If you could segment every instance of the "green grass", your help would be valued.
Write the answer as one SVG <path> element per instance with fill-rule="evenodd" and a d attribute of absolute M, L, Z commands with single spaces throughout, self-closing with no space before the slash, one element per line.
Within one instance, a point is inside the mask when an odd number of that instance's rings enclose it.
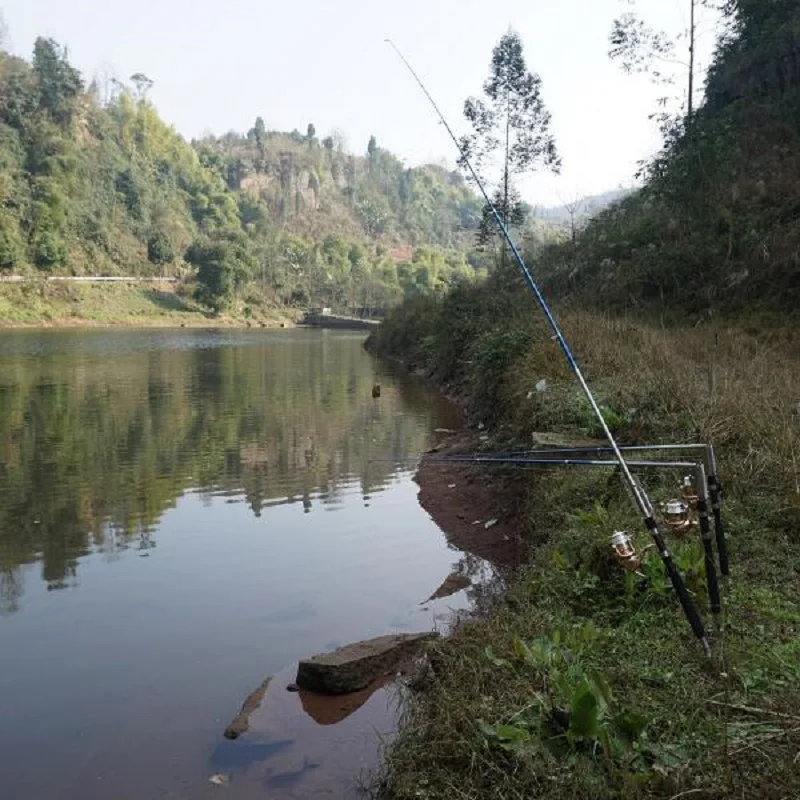
<path fill-rule="evenodd" d="M 649 551 L 642 570 L 649 578 L 641 581 L 615 565 L 608 546 L 609 532 L 621 527 L 635 533 L 639 553 L 649 540 L 623 496 L 597 502 L 608 490 L 608 476 L 554 472 L 535 480 L 530 510 L 537 527 L 551 530 L 550 542 L 539 549 L 491 616 L 462 625 L 431 654 L 433 676 L 424 692 L 408 694 L 400 737 L 389 751 L 379 794 L 391 798 L 550 798 L 671 797 L 690 790 L 700 797 L 800 797 L 800 636 L 800 607 L 797 603 L 798 549 L 768 525 L 768 516 L 780 511 L 768 498 L 754 512 L 749 499 L 731 498 L 726 509 L 731 537 L 733 571 L 725 591 L 725 634 L 714 633 L 705 598 L 701 550 L 697 536 L 673 544 L 672 550 L 704 614 L 712 637 L 713 659 L 706 661 L 664 579 L 659 557 Z M 666 485 L 652 494 L 658 500 L 671 493 Z M 743 711 L 736 706 L 763 709 L 762 713 Z"/>
<path fill-rule="evenodd" d="M 724 588 L 725 635 L 715 634 L 706 600 L 702 553 L 698 534 L 668 544 L 713 633 L 713 659 L 705 660 L 653 550 L 618 476 L 611 471 L 559 470 L 519 474 L 529 491 L 528 520 L 541 544 L 490 615 L 463 625 L 434 649 L 425 690 L 409 692 L 399 736 L 390 748 L 376 794 L 386 798 L 501 798 L 799 797 L 800 789 L 800 487 L 798 481 L 800 372 L 796 329 L 787 325 L 748 327 L 730 323 L 672 330 L 577 312 L 562 315 L 565 331 L 621 442 L 713 441 L 718 451 L 733 572 Z M 527 298 L 507 297 L 489 284 L 434 303 L 422 300 L 411 309 L 413 327 L 404 325 L 402 311 L 386 322 L 373 339 L 378 352 L 409 359 L 463 398 L 473 420 L 488 423 L 494 448 L 530 446 L 532 431 L 597 435 L 596 425 L 549 337 L 532 315 Z M 644 558 L 641 581 L 615 564 L 608 540 L 616 529 L 629 530 Z M 677 494 L 681 472 L 641 476 L 655 504 Z M 533 387 L 544 377 L 548 389 L 537 393 Z"/>
<path fill-rule="evenodd" d="M 291 323 L 298 315 L 294 309 L 276 309 L 263 304 L 259 297 L 251 297 L 246 301 L 240 301 L 228 311 L 218 316 L 213 315 L 193 301 L 186 291 L 172 284 L 138 286 L 126 284 L 57 284 L 35 281 L 30 283 L 0 285 L 0 327 L 31 326 L 105 326 L 109 325 L 154 326 L 263 325 L 268 327 Z"/>

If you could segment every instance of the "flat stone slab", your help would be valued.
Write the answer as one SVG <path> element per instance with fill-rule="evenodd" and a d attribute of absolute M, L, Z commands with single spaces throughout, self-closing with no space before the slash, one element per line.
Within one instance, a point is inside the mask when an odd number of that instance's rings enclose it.
<path fill-rule="evenodd" d="M 321 654 L 299 662 L 296 682 L 301 689 L 320 694 L 336 695 L 357 692 L 365 688 L 376 679 L 413 654 L 420 646 L 438 637 L 438 633 L 430 632 L 418 634 L 391 634 L 347 645 L 328 653 Z"/>

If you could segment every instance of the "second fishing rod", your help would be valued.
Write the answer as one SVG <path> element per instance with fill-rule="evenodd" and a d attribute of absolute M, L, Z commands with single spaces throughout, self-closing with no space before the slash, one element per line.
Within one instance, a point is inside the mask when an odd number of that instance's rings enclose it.
<path fill-rule="evenodd" d="M 423 92 L 458 150 L 462 160 L 479 190 L 515 260 L 527 285 L 541 309 L 553 333 L 553 338 L 559 345 L 582 390 L 585 395 L 618 464 L 625 482 L 660 555 L 665 569 L 689 624 L 707 656 L 711 653 L 703 621 L 668 550 L 655 518 L 653 508 L 646 493 L 631 472 L 625 459 L 578 364 L 551 310 L 516 245 L 503 219 L 490 198 L 481 180 L 455 134 L 432 96 L 418 75 L 394 42 L 389 39 L 385 40 L 395 51 Z"/>
<path fill-rule="evenodd" d="M 713 551 L 709 520 L 709 494 L 707 473 L 702 461 L 631 461 L 626 462 L 631 469 L 688 470 L 693 478 L 693 488 L 696 494 L 689 502 L 673 501 L 664 504 L 664 513 L 671 531 L 682 534 L 690 527 L 689 508 L 696 510 L 704 561 L 709 602 L 717 630 L 722 630 L 721 617 L 722 608 L 720 591 Z M 493 465 L 498 466 L 511 465 L 523 467 L 593 467 L 598 468 L 619 467 L 616 461 L 588 457 L 578 451 L 577 455 L 545 458 L 528 455 L 507 456 L 490 454 L 475 454 L 434 457 L 426 459 L 429 463 L 449 465 Z"/>
<path fill-rule="evenodd" d="M 729 560 L 726 537 L 721 510 L 721 488 L 714 446 L 709 443 L 679 443 L 663 444 L 623 445 L 618 448 L 624 453 L 669 452 L 679 452 L 700 451 L 704 453 L 710 506 L 713 518 L 721 573 L 726 577 L 729 573 Z M 551 448 L 539 448 L 501 452 L 481 452 L 473 454 L 467 453 L 456 454 L 449 457 L 456 459 L 469 458 L 473 455 L 480 457 L 489 456 L 499 458 L 508 457 L 553 458 L 557 459 L 577 454 L 593 454 L 598 455 L 611 452 L 611 447 L 592 445 Z"/>

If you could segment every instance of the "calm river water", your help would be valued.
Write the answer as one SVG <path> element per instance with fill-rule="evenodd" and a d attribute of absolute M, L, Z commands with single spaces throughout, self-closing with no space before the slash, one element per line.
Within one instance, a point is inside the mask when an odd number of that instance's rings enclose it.
<path fill-rule="evenodd" d="M 336 726 L 307 713 L 300 697 L 285 691 L 295 660 L 350 641 L 391 632 L 425 630 L 442 624 L 450 609 L 467 606 L 468 592 L 424 603 L 449 573 L 477 567 L 448 546 L 443 535 L 417 503 L 409 458 L 428 447 L 433 429 L 454 425 L 453 411 L 420 386 L 380 365 L 363 350 L 363 336 L 322 331 L 179 331 L 29 331 L 0 333 L 0 795 L 17 800 L 144 800 L 148 798 L 350 797 L 358 770 L 374 765 L 378 735 L 391 726 L 392 695 L 380 690 Z M 252 689 L 278 673 L 247 735 L 231 743 L 221 733 Z M 380 400 L 370 396 L 375 381 L 383 384 Z"/>

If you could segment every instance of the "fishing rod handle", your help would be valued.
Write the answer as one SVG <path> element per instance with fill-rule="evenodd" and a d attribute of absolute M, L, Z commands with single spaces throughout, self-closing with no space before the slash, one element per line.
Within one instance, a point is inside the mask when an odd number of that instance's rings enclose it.
<path fill-rule="evenodd" d="M 723 576 L 728 576 L 729 572 L 729 559 L 726 534 L 723 526 L 720 501 L 721 489 L 719 482 L 715 475 L 710 475 L 708 479 L 709 488 L 718 554 L 720 567 L 720 571 Z"/>
<path fill-rule="evenodd" d="M 721 611 L 721 603 L 719 586 L 712 545 L 709 522 L 707 500 L 700 498 L 697 504 L 700 530 L 704 552 L 704 559 L 706 574 L 706 582 L 712 614 L 718 615 Z"/>
<path fill-rule="evenodd" d="M 653 517 L 649 516 L 645 520 L 645 524 L 652 536 L 672 585 L 677 595 L 686 617 L 695 635 L 701 642 L 706 655 L 710 655 L 704 624 L 695 605 L 686 588 L 682 578 L 666 548 L 663 538 Z"/>
<path fill-rule="evenodd" d="M 727 547 L 727 540 L 722 521 L 721 514 L 721 510 L 718 506 L 712 509 L 719 559 L 720 571 L 723 576 L 729 576 L 729 559 Z"/>

